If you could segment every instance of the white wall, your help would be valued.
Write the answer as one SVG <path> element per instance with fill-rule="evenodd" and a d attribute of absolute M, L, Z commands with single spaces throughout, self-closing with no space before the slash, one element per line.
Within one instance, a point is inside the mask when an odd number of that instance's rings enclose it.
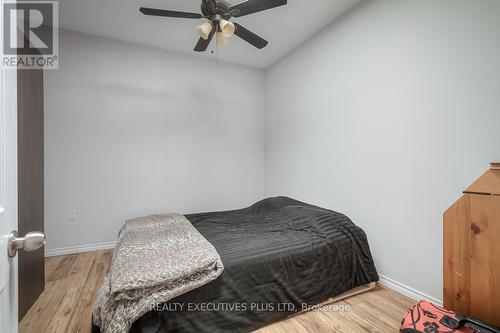
<path fill-rule="evenodd" d="M 390 0 L 384 1 L 368 1 L 349 12 L 317 36 L 268 70 L 267 75 L 266 186 L 268 195 L 284 194 L 344 212 L 367 232 L 379 273 L 436 298 L 442 299 L 442 214 L 460 195 L 461 191 L 487 168 L 490 161 L 500 159 L 500 0 L 473 0 Z"/>
<path fill-rule="evenodd" d="M 264 187 L 264 91 L 264 75 L 262 71 L 195 58 L 146 47 L 62 30 L 60 38 L 60 70 L 46 71 L 45 85 L 46 217 L 47 249 L 51 249 L 113 241 L 126 218 L 156 213 L 178 212 L 183 213 L 244 207 L 262 198 Z M 77 221 L 69 221 L 66 216 L 71 208 L 77 211 Z"/>

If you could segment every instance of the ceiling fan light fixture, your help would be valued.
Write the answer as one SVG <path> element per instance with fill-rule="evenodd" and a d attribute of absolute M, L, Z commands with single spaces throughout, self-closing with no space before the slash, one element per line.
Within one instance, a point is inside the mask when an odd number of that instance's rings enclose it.
<path fill-rule="evenodd" d="M 239 24 L 227 21 L 233 17 L 238 18 L 282 6 L 287 4 L 289 0 L 201 0 L 201 13 L 186 12 L 144 7 L 140 7 L 139 10 L 142 14 L 149 16 L 178 18 L 193 19 L 206 19 L 209 21 L 203 23 L 196 29 L 200 37 L 194 49 L 197 52 L 206 52 L 213 38 L 216 37 L 218 46 L 227 44 L 227 39 L 234 35 L 242 39 L 257 48 L 262 49 L 268 45 L 268 41 L 262 38 Z M 233 4 L 234 1 L 240 2 Z"/>
<path fill-rule="evenodd" d="M 200 25 L 196 27 L 197 32 L 202 39 L 207 40 L 210 36 L 211 33 L 214 28 L 213 24 L 211 22 L 207 21 Z"/>
<path fill-rule="evenodd" d="M 221 19 L 219 23 L 219 26 L 221 31 L 225 38 L 229 38 L 233 36 L 236 30 L 235 24 L 229 21 L 222 19 Z"/>

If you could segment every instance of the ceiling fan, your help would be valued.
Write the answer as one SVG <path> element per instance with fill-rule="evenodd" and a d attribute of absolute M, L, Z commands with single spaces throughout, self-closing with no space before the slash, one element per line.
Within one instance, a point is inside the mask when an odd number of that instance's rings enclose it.
<path fill-rule="evenodd" d="M 214 35 L 217 34 L 216 39 L 218 45 L 222 45 L 227 43 L 227 38 L 236 35 L 259 49 L 264 48 L 269 43 L 267 41 L 235 22 L 228 21 L 234 17 L 240 17 L 288 4 L 286 0 L 247 0 L 234 5 L 228 0 L 202 0 L 201 9 L 201 14 L 140 7 L 140 12 L 145 15 L 167 17 L 179 18 L 200 19 L 204 18 L 208 20 L 196 28 L 200 38 L 194 50 L 198 52 L 202 52 L 206 51 Z"/>

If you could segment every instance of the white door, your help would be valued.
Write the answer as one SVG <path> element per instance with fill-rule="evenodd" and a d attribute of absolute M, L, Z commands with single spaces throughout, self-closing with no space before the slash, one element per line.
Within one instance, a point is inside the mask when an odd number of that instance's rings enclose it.
<path fill-rule="evenodd" d="M 18 96 L 17 89 L 17 69 L 5 69 L 0 67 L 0 333 L 13 333 L 18 332 L 18 281 L 17 276 L 18 270 L 16 254 L 18 250 L 34 251 L 44 245 L 44 234 L 39 232 L 31 232 L 23 237 L 18 237 L 16 230 L 18 226 L 18 190 L 17 185 L 18 181 L 17 162 L 17 119 L 18 109 L 17 100 Z M 5 26 L 0 19 L 0 47 L 3 40 Z M 0 0 L 0 18 L 4 18 L 3 7 L 4 0 Z M 15 27 L 18 21 L 13 21 Z"/>
<path fill-rule="evenodd" d="M 17 324 L 18 320 L 17 307 L 17 258 L 8 256 L 8 243 L 11 232 L 17 229 L 17 71 L 10 69 L 0 69 L 0 76 L 0 333 L 13 333 L 18 331 Z"/>
<path fill-rule="evenodd" d="M 0 333 L 18 333 L 18 264 L 16 255 L 18 250 L 33 251 L 39 249 L 44 243 L 44 234 L 39 232 L 31 232 L 19 238 L 16 231 L 18 226 L 18 197 L 17 132 L 18 98 L 17 75 L 17 69 L 8 69 L 2 68 L 0 63 Z M 6 0 L 0 0 L 0 47 L 2 47 L 5 27 L 3 23 L 3 5 Z M 17 17 L 11 17 L 12 26 L 17 26 Z M 15 39 L 19 38 L 17 30 L 8 32 L 16 34 Z"/>

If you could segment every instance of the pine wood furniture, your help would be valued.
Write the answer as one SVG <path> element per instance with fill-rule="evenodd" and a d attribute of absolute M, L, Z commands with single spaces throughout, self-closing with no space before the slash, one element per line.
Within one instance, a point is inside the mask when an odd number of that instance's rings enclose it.
<path fill-rule="evenodd" d="M 463 196 L 450 208 L 444 213 L 444 306 L 448 309 L 468 315 L 496 325 L 500 327 L 500 171 L 492 167 L 464 191 Z"/>

